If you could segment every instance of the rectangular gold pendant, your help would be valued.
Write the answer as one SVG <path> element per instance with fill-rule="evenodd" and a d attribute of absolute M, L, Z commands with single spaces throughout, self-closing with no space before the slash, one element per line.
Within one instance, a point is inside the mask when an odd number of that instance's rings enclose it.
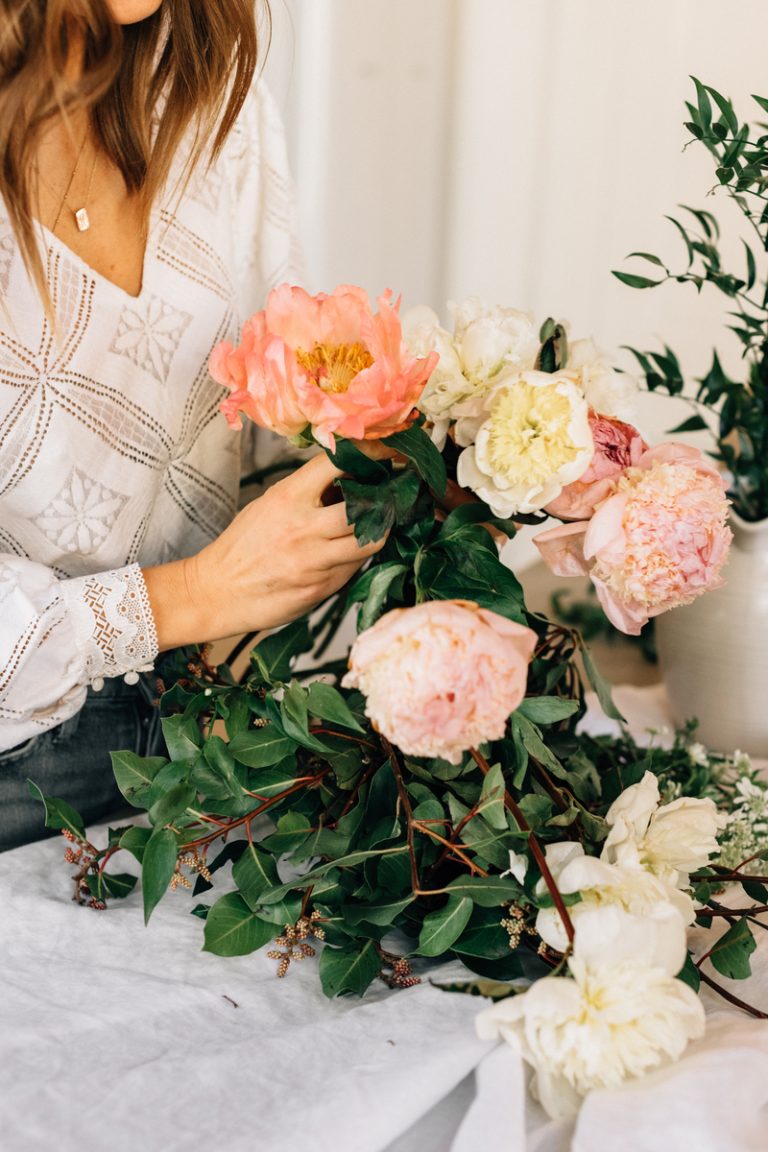
<path fill-rule="evenodd" d="M 86 210 L 84 207 L 74 212 L 75 220 L 79 231 L 84 232 L 88 230 L 90 226 L 90 221 Z"/>

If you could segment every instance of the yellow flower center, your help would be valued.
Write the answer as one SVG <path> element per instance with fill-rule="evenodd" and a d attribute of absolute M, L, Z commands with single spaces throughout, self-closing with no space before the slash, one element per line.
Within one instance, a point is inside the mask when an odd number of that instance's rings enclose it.
<path fill-rule="evenodd" d="M 573 410 L 569 397 L 558 392 L 555 386 L 536 386 L 520 379 L 497 394 L 491 410 L 488 443 L 488 458 L 494 473 L 505 477 L 512 483 L 543 484 L 561 468 L 575 459 L 579 450 L 568 433 Z"/>
<path fill-rule="evenodd" d="M 323 391 L 337 394 L 346 392 L 357 375 L 373 364 L 373 358 L 367 348 L 360 341 L 343 344 L 331 345 L 317 343 L 310 352 L 299 349 L 295 352 L 297 362 Z"/>

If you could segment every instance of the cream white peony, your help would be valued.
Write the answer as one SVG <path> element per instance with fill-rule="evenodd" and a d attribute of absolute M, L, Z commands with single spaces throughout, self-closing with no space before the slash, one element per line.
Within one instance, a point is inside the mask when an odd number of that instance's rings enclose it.
<path fill-rule="evenodd" d="M 612 864 L 585 854 L 582 846 L 571 841 L 546 845 L 546 860 L 558 888 L 563 895 L 580 894 L 582 899 L 569 907 L 568 911 L 577 933 L 581 919 L 597 907 L 614 905 L 636 916 L 653 916 L 659 906 L 673 906 L 684 925 L 691 924 L 696 916 L 691 896 L 640 867 Z M 568 940 L 559 914 L 555 908 L 540 909 L 537 916 L 536 928 L 542 940 L 557 951 L 565 952 Z M 546 890 L 542 882 L 539 887 L 542 892 Z"/>
<path fill-rule="evenodd" d="M 484 397 L 502 373 L 511 370 L 519 371 L 533 367 L 540 345 L 534 326 L 527 315 L 514 309 L 498 307 L 488 308 L 474 297 L 460 306 L 450 305 L 454 320 L 453 335 L 441 326 L 437 315 L 427 307 L 412 308 L 403 318 L 404 337 L 412 355 L 427 355 L 432 351 L 438 351 L 440 359 L 419 399 L 419 407 L 435 425 L 451 419 L 475 416 L 481 412 Z"/>
<path fill-rule="evenodd" d="M 583 392 L 590 407 L 599 414 L 631 422 L 634 418 L 637 406 L 638 384 L 633 376 L 615 371 L 611 366 L 606 354 L 599 349 L 592 339 L 581 339 L 569 345 L 567 370 L 574 378 Z"/>
<path fill-rule="evenodd" d="M 472 490 L 491 507 L 495 515 L 505 517 L 539 510 L 556 498 L 564 486 L 578 479 L 584 473 L 592 458 L 594 447 L 588 416 L 589 408 L 582 392 L 568 375 L 527 371 L 505 375 L 487 395 L 484 412 L 475 420 L 461 420 L 457 426 L 456 440 L 460 445 L 470 444 L 458 459 L 457 478 L 461 485 Z"/>
<path fill-rule="evenodd" d="M 720 814 L 712 800 L 684 797 L 661 806 L 657 777 L 647 771 L 642 780 L 624 791 L 609 809 L 606 819 L 610 829 L 600 857 L 610 863 L 646 869 L 661 879 L 680 888 L 688 887 L 688 874 L 707 865 L 712 855 L 718 851 L 717 835 L 728 819 Z"/>
<path fill-rule="evenodd" d="M 639 1077 L 666 1063 L 679 1059 L 690 1040 L 704 1035 L 704 1006 L 691 988 L 674 977 L 684 963 L 686 951 L 685 931 L 681 918 L 670 905 L 659 906 L 652 917 L 635 917 L 612 904 L 591 910 L 579 920 L 570 966 L 571 978 L 554 976 L 539 980 L 527 992 L 502 1001 L 480 1013 L 476 1023 L 480 1038 L 500 1038 L 510 1043 L 535 1070 L 532 1088 L 550 1117 L 559 1118 L 575 1114 L 584 1095 L 593 1089 L 616 1088 L 627 1079 Z"/>

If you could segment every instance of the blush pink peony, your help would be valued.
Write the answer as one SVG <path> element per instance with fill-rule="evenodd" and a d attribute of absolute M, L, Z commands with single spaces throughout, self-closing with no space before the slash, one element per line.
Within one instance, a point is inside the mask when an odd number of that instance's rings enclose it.
<path fill-rule="evenodd" d="M 239 346 L 219 344 L 211 356 L 210 371 L 215 380 L 231 389 L 231 394 L 220 407 L 233 427 L 240 427 L 241 412 L 263 427 L 293 437 L 310 425 L 318 442 L 333 450 L 336 435 L 355 440 L 384 438 L 409 426 L 416 415 L 416 405 L 439 356 L 435 351 L 420 359 L 410 354 L 403 339 L 397 302 L 389 292 L 378 298 L 379 313 L 373 314 L 366 292 L 356 286 L 339 286 L 333 293 L 312 296 L 300 288 L 285 284 L 270 292 L 265 309 L 246 322 Z"/>
<path fill-rule="evenodd" d="M 410 608 L 392 610 L 357 638 L 350 653 L 349 670 L 343 685 L 358 688 L 367 696 L 366 712 L 377 731 L 407 754 L 426 757 L 439 757 L 458 764 L 468 748 L 503 737 L 508 717 L 525 696 L 528 666 L 536 644 L 535 632 L 466 600 L 427 602 Z"/>
<path fill-rule="evenodd" d="M 619 630 L 636 636 L 649 618 L 688 602 L 722 583 L 720 572 L 726 560 L 732 536 L 726 524 L 728 505 L 722 480 L 714 465 L 695 448 L 668 442 L 644 453 L 636 465 L 621 474 L 611 495 L 598 506 L 590 521 L 565 524 L 537 536 L 535 541 L 548 566 L 558 575 L 590 574 L 607 617 Z"/>
<path fill-rule="evenodd" d="M 626 468 L 637 465 L 641 457 L 648 447 L 638 431 L 631 425 L 614 418 L 589 411 L 589 423 L 595 450 L 589 465 L 583 475 L 576 481 L 565 486 L 557 497 L 543 509 L 551 516 L 564 520 L 584 520 L 592 516 L 595 506 L 611 494 L 616 480 Z"/>

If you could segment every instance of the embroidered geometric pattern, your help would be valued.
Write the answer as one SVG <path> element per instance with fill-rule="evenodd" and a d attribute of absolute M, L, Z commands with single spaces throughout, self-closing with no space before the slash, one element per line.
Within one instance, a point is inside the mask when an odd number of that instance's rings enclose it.
<path fill-rule="evenodd" d="M 146 587 L 141 570 L 137 564 L 119 570 L 63 581 L 60 590 L 74 622 L 76 640 L 84 658 L 87 679 L 91 681 L 135 671 L 142 671 L 152 666 L 158 651 L 157 636 Z"/>
<path fill-rule="evenodd" d="M 113 491 L 75 467 L 64 486 L 47 507 L 33 521 L 60 550 L 88 555 L 103 543 L 128 498 Z"/>
<path fill-rule="evenodd" d="M 192 317 L 187 313 L 177 310 L 157 296 L 151 296 L 145 301 L 137 299 L 129 306 L 125 306 L 119 320 L 117 331 L 110 347 L 110 351 L 126 356 L 138 366 L 162 383 L 166 382 L 174 354 L 185 329 L 192 321 Z"/>

